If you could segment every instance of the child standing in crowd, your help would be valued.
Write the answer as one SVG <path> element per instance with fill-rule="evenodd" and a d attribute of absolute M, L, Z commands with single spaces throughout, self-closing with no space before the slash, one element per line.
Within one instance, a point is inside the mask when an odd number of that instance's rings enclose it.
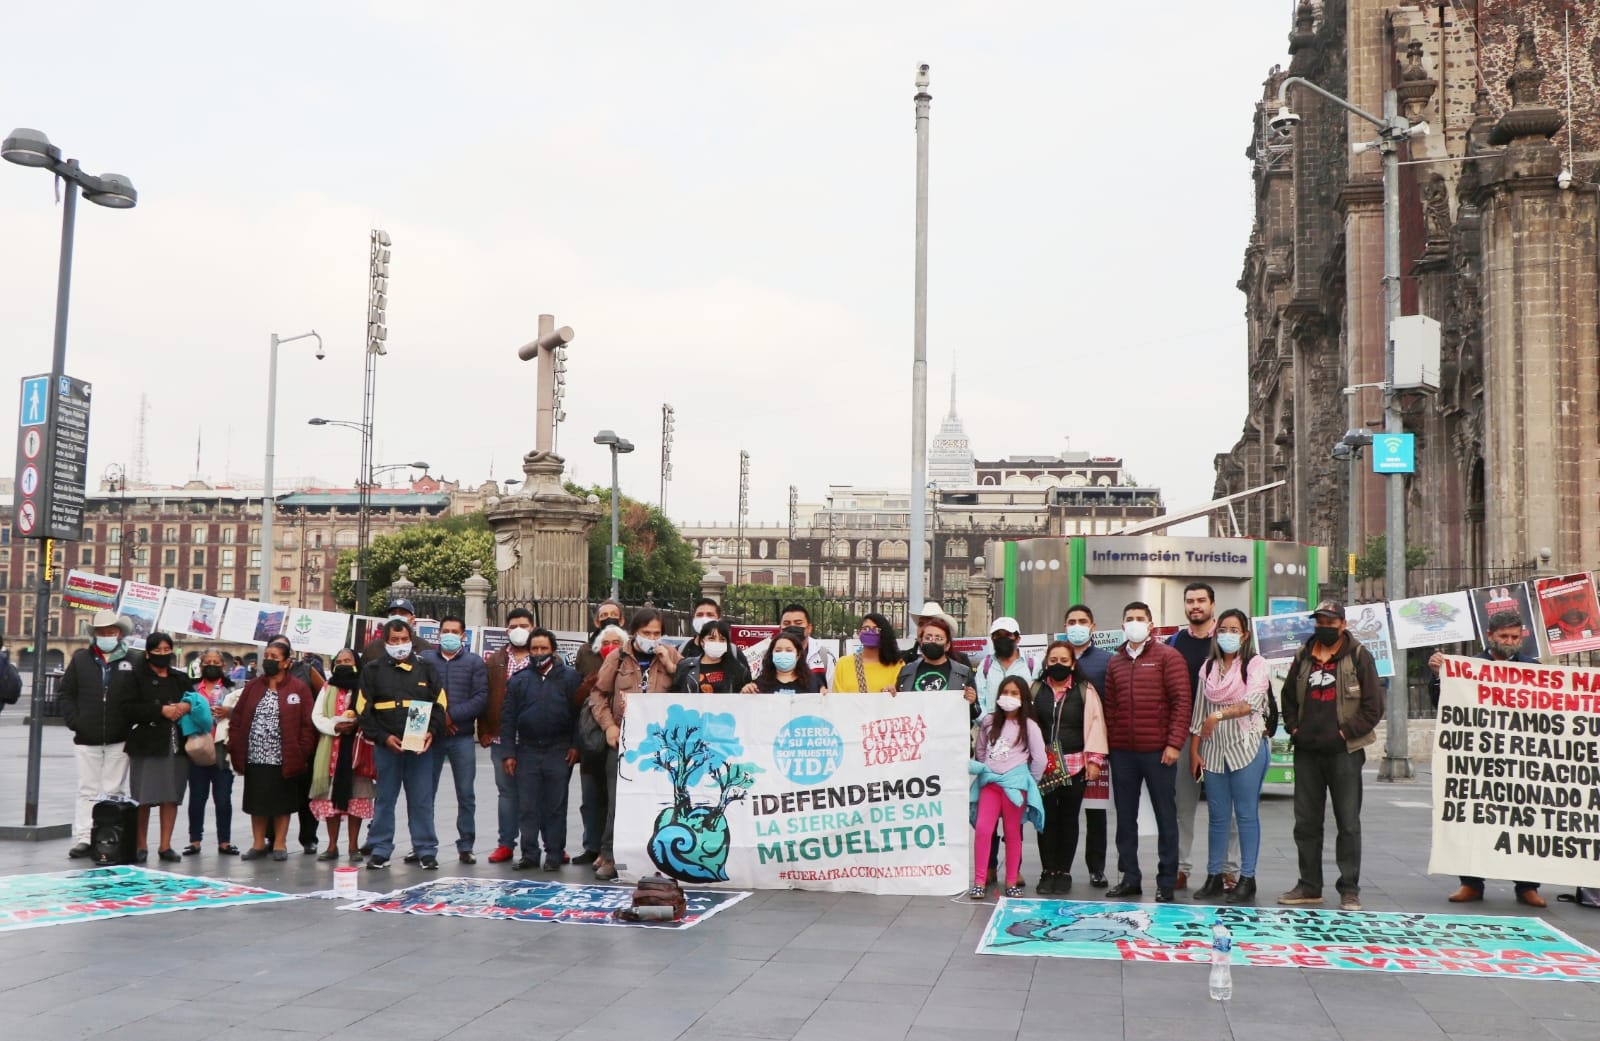
<path fill-rule="evenodd" d="M 994 711 L 980 718 L 973 760 L 968 769 L 974 776 L 971 799 L 971 818 L 975 827 L 974 884 L 968 895 L 973 900 L 982 900 L 986 894 L 984 880 L 997 819 L 1004 823 L 1006 896 L 1014 898 L 1024 895 L 1019 881 L 1024 817 L 1038 830 L 1044 827 L 1044 810 L 1037 782 L 1047 766 L 1047 751 L 1041 730 L 1034 719 L 1028 683 L 1020 677 L 1008 676 L 998 687 Z"/>

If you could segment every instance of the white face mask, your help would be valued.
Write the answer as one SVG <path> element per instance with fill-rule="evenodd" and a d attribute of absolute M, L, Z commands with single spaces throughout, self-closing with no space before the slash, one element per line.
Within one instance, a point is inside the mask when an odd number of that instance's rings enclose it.
<path fill-rule="evenodd" d="M 410 656 L 412 649 L 411 643 L 407 642 L 398 644 L 385 644 L 386 653 L 393 659 L 399 661 L 406 659 Z"/>
<path fill-rule="evenodd" d="M 640 636 L 635 636 L 633 641 L 636 650 L 641 654 L 650 655 L 655 650 L 657 641 L 651 638 Z"/>
<path fill-rule="evenodd" d="M 531 637 L 531 630 L 524 628 L 513 628 L 508 630 L 508 638 L 511 644 L 519 648 L 525 647 L 528 643 Z"/>
<path fill-rule="evenodd" d="M 1136 645 L 1141 644 L 1148 639 L 1150 632 L 1150 626 L 1147 621 L 1124 621 L 1123 628 L 1124 634 L 1128 642 Z"/>
<path fill-rule="evenodd" d="M 997 698 L 996 703 L 997 708 L 1004 712 L 1010 712 L 1018 710 L 1021 706 L 1021 699 L 1013 695 L 1005 695 Z"/>
<path fill-rule="evenodd" d="M 724 642 L 719 642 L 708 641 L 703 644 L 704 658 L 719 659 L 728 651 L 728 644 Z"/>
<path fill-rule="evenodd" d="M 692 628 L 696 635 L 702 633 L 707 625 L 715 619 L 710 616 L 697 616 L 692 621 Z"/>

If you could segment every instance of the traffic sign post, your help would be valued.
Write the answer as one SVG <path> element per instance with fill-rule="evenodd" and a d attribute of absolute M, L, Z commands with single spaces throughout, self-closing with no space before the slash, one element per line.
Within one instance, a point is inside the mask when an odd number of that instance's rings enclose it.
<path fill-rule="evenodd" d="M 620 581 L 624 576 L 624 564 L 625 558 L 624 547 L 618 545 L 613 548 L 613 553 L 611 565 L 611 577 Z"/>
<path fill-rule="evenodd" d="M 19 534 L 24 537 L 81 541 L 86 490 L 87 456 L 91 386 L 84 381 L 63 375 L 51 395 L 51 377 L 42 375 L 22 378 L 19 415 L 22 419 L 17 452 L 14 510 Z"/>

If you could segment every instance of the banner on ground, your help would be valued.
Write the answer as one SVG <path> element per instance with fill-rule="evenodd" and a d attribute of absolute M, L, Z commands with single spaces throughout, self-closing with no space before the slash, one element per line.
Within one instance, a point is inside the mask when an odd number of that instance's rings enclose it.
<path fill-rule="evenodd" d="M 96 611 L 114 609 L 117 603 L 120 586 L 120 579 L 77 570 L 69 570 L 63 589 L 62 600 L 64 606 L 71 609 Z"/>
<path fill-rule="evenodd" d="M 218 639 L 225 603 L 223 599 L 185 590 L 169 589 L 161 611 L 158 628 L 175 636 L 194 636 L 207 640 Z"/>
<path fill-rule="evenodd" d="M 1464 642 L 1469 643 L 1476 640 L 1473 608 L 1466 590 L 1452 593 L 1424 596 L 1389 602 L 1396 648 L 1406 649 Z"/>
<path fill-rule="evenodd" d="M 1568 654 L 1600 648 L 1600 606 L 1597 602 L 1595 585 L 1592 574 L 1581 573 L 1560 577 L 1535 579 L 1534 588 L 1546 640 L 1553 654 Z"/>
<path fill-rule="evenodd" d="M 637 695 L 628 699 L 616 805 L 615 842 L 618 862 L 633 876 L 659 870 L 686 883 L 878 893 L 950 895 L 967 888 L 970 840 L 968 781 L 969 714 L 958 692 L 910 695 Z"/>
<path fill-rule="evenodd" d="M 1488 620 L 1496 614 L 1509 611 L 1517 614 L 1527 632 L 1521 650 L 1522 656 L 1531 659 L 1540 658 L 1542 654 L 1539 636 L 1540 621 L 1534 611 L 1527 582 L 1521 582 L 1472 589 L 1469 594 L 1473 603 L 1477 627 L 1482 638 L 1481 645 L 1487 648 L 1489 631 Z"/>
<path fill-rule="evenodd" d="M 142 650 L 149 635 L 156 630 L 156 623 L 160 613 L 166 591 L 163 587 L 139 582 L 126 582 L 123 586 L 117 610 L 131 622 L 132 630 L 125 642 L 129 647 Z"/>
<path fill-rule="evenodd" d="M 1600 669 L 1522 664 L 1447 656 L 1440 670 L 1440 692 L 1433 761 L 1431 873 L 1583 886 L 1600 885 Z"/>
<path fill-rule="evenodd" d="M 686 910 L 683 917 L 674 921 L 628 923 L 615 920 L 614 912 L 632 906 L 633 888 L 628 886 L 567 884 L 529 879 L 444 878 L 345 906 L 340 910 L 365 910 L 378 912 L 591 925 L 681 929 L 688 929 L 749 896 L 749 892 L 722 890 L 685 890 Z"/>
<path fill-rule="evenodd" d="M 221 629 L 221 638 L 224 642 L 264 644 L 284 631 L 284 625 L 288 612 L 288 608 L 239 599 L 229 599 L 225 609 Z"/>
<path fill-rule="evenodd" d="M 1350 913 L 1329 910 L 1206 906 L 1195 904 L 1148 905 L 1121 903 L 1006 899 L 994 911 L 978 947 L 977 954 L 1056 957 L 1177 964 L 1210 964 L 1213 924 L 1220 921 L 1232 931 L 1232 964 L 1261 967 L 1308 968 L 1587 981 L 1600 981 L 1600 954 L 1537 918 L 1376 912 Z"/>
<path fill-rule="evenodd" d="M 151 914 L 210 907 L 288 900 L 294 897 L 231 882 L 127 866 L 111 867 L 0 877 L 0 932 L 125 916 Z"/>

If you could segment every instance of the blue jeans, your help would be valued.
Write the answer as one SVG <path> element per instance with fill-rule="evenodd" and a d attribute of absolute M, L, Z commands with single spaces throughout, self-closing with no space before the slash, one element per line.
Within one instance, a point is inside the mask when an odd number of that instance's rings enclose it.
<path fill-rule="evenodd" d="M 515 778 L 521 809 L 521 836 L 524 858 L 536 859 L 542 843 L 545 857 L 560 860 L 565 850 L 571 769 L 567 761 L 568 743 L 553 746 L 516 745 L 515 756 L 517 761 Z"/>
<path fill-rule="evenodd" d="M 403 787 L 407 803 L 408 827 L 413 849 L 419 857 L 437 856 L 438 847 L 434 818 L 432 751 L 426 753 L 394 752 L 384 745 L 375 745 L 375 755 L 377 795 L 374 818 L 368 834 L 374 858 L 389 859 L 394 849 L 397 801 Z"/>
<path fill-rule="evenodd" d="M 209 795 L 213 800 L 217 835 L 219 845 L 231 844 L 232 792 L 234 776 L 226 761 L 226 744 L 218 745 L 218 761 L 214 766 L 204 767 L 191 763 L 189 777 L 189 794 L 188 807 L 190 844 L 199 845 L 203 837 L 206 801 Z"/>
<path fill-rule="evenodd" d="M 1207 858 L 1207 875 L 1223 873 L 1232 816 L 1237 816 L 1240 851 L 1240 877 L 1255 878 L 1261 834 L 1258 812 L 1261 789 L 1270 757 L 1269 744 L 1263 739 L 1252 762 L 1243 769 L 1215 771 L 1208 767 L 1205 772 L 1205 788 L 1209 819 Z"/>
<path fill-rule="evenodd" d="M 445 737 L 431 749 L 433 763 L 432 786 L 436 798 L 446 760 L 450 766 L 456 794 L 457 810 L 458 852 L 472 852 L 475 841 L 475 802 L 476 738 L 470 729 L 466 732 Z"/>
<path fill-rule="evenodd" d="M 517 832 L 520 822 L 520 802 L 516 779 L 506 776 L 502 762 L 510 754 L 502 744 L 494 743 L 489 747 L 497 791 L 497 845 L 513 851 L 517 843 Z"/>
<path fill-rule="evenodd" d="M 1138 858 L 1138 818 L 1141 784 L 1148 789 L 1158 828 L 1158 888 L 1170 890 L 1176 885 L 1179 841 L 1176 796 L 1176 765 L 1162 765 L 1162 752 L 1137 752 L 1112 750 L 1109 754 L 1114 802 L 1117 816 L 1116 839 L 1119 872 L 1124 883 L 1138 888 L 1143 883 Z"/>

